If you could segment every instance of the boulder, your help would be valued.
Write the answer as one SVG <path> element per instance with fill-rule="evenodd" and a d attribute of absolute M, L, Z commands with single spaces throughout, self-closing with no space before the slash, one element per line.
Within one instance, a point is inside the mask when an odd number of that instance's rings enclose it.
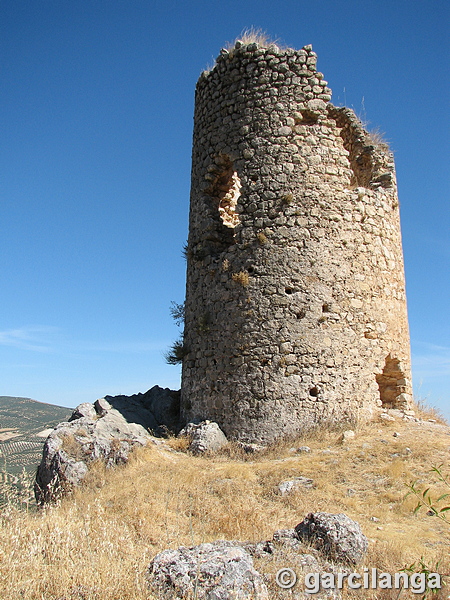
<path fill-rule="evenodd" d="M 85 417 L 92 419 L 97 419 L 97 413 L 95 408 L 93 404 L 89 403 L 82 403 L 76 407 L 71 416 L 68 420 L 69 422 Z"/>
<path fill-rule="evenodd" d="M 123 395 L 113 396 L 107 396 L 98 402 L 105 400 L 124 417 L 127 421 L 139 424 L 156 436 L 163 436 L 169 431 L 174 432 L 178 432 L 180 428 L 179 418 L 180 408 L 180 392 L 171 390 L 167 388 L 164 389 L 158 386 L 155 386 L 146 392 L 128 396 Z"/>
<path fill-rule="evenodd" d="M 341 594 L 339 589 L 320 589 L 308 592 L 305 579 L 308 574 L 313 574 L 315 580 L 315 573 L 320 578 L 331 575 L 336 577 L 337 573 L 342 572 L 342 568 L 334 564 L 329 563 L 325 558 L 321 557 L 319 553 L 315 556 L 311 554 L 311 550 L 300 541 L 294 528 L 274 531 L 272 540 L 255 544 L 245 544 L 244 548 L 253 556 L 259 559 L 258 566 L 259 571 L 264 575 L 268 572 L 266 577 L 269 582 L 269 594 L 271 590 L 274 597 L 287 597 L 287 592 L 294 600 L 306 600 L 312 597 L 316 600 L 341 600 Z M 282 592 L 279 585 L 273 579 L 273 573 L 285 571 L 287 566 L 296 574 L 296 582 L 292 588 L 285 588 L 284 593 L 276 596 L 276 592 Z M 309 589 L 314 586 L 314 581 L 308 580 Z M 288 575 L 287 581 L 282 579 L 282 583 L 288 583 L 290 579 Z"/>
<path fill-rule="evenodd" d="M 295 528 L 296 533 L 300 539 L 309 542 L 326 556 L 332 560 L 339 562 L 353 564 L 358 564 L 363 559 L 368 547 L 368 540 L 362 532 L 358 523 L 354 521 L 344 514 L 332 514 L 320 512 L 318 513 L 309 513 L 302 522 L 298 524 Z"/>
<path fill-rule="evenodd" d="M 222 447 L 227 444 L 227 439 L 225 435 L 219 427 L 217 423 L 206 420 L 198 424 L 192 423 L 187 424 L 185 428 L 179 432 L 179 436 L 187 436 L 191 438 L 189 449 L 193 454 L 201 454 L 207 452 L 213 452 L 218 450 Z"/>
<path fill-rule="evenodd" d="M 218 541 L 211 543 L 206 543 L 193 547 L 181 547 L 175 550 L 165 550 L 154 557 L 150 565 L 148 578 L 150 586 L 159 598 L 172 599 L 194 597 L 200 600 L 268 600 L 268 592 L 261 576 L 253 567 L 253 561 L 249 553 L 238 543 L 227 541 Z"/>
<path fill-rule="evenodd" d="M 93 405 L 86 403 L 79 405 L 74 411 L 68 422 L 60 423 L 49 435 L 44 445 L 42 460 L 37 470 L 35 484 L 35 496 L 39 505 L 56 500 L 82 482 L 88 471 L 89 463 L 99 459 L 104 460 L 108 467 L 127 462 L 130 450 L 136 445 L 143 446 L 151 439 L 150 435 L 140 424 L 130 423 L 104 399 Z"/>

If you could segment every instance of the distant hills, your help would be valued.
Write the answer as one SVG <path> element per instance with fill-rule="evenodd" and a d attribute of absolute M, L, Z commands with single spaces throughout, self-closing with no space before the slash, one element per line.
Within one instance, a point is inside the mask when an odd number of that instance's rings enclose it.
<path fill-rule="evenodd" d="M 72 410 L 68 408 L 43 403 L 28 398 L 0 396 L 0 483 L 5 483 L 5 479 L 11 483 L 17 482 L 17 478 L 24 468 L 33 475 L 41 459 L 43 446 L 49 430 L 70 417 Z"/>

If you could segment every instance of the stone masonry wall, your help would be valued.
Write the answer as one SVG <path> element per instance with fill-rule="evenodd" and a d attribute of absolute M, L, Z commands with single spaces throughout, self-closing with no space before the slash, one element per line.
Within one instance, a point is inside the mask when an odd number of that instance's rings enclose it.
<path fill-rule="evenodd" d="M 377 406 L 411 408 L 410 355 L 398 203 L 393 155 L 386 146 L 373 141 L 351 109 L 334 107 L 330 102 L 331 92 L 316 66 L 316 55 L 308 45 L 299 51 L 237 43 L 233 51 L 222 50 L 214 68 L 200 77 L 196 92 L 189 235 L 182 386 L 182 412 L 185 419 L 215 419 L 229 437 L 252 441 L 269 441 L 319 423 L 370 418 Z"/>

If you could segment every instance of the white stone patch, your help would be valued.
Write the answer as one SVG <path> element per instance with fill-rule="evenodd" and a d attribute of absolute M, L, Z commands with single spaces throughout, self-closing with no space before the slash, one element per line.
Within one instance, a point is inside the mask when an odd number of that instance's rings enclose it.
<path fill-rule="evenodd" d="M 224 195 L 219 204 L 219 214 L 224 225 L 230 228 L 233 228 L 240 223 L 239 215 L 235 212 L 238 200 L 241 194 L 240 190 L 242 186 L 239 178 L 236 172 L 234 172 L 231 178 L 229 191 Z"/>

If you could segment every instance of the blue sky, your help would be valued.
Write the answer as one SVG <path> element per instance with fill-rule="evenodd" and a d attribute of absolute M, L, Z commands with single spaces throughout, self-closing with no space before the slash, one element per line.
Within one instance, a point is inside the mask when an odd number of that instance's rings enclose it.
<path fill-rule="evenodd" d="M 318 54 L 318 66 L 331 86 L 335 105 L 347 104 L 385 134 L 396 154 L 413 359 L 413 376 L 416 393 L 450 417 L 450 301 L 449 118 L 449 40 L 450 5 L 447 0 L 317 0 L 313 3 L 287 0 L 277 4 L 267 0 L 219 2 L 196 0 L 190 2 L 121 0 L 3 0 L 0 4 L 1 139 L 0 148 L 0 395 L 24 396 L 69 407 L 108 394 L 143 392 L 155 384 L 179 388 L 179 368 L 166 365 L 162 354 L 179 333 L 169 313 L 170 301 L 183 302 L 186 271 L 181 249 L 187 237 L 194 86 L 202 70 L 211 66 L 224 43 L 235 39 L 245 27 L 257 26 L 287 45 L 298 48 L 311 43 Z"/>

